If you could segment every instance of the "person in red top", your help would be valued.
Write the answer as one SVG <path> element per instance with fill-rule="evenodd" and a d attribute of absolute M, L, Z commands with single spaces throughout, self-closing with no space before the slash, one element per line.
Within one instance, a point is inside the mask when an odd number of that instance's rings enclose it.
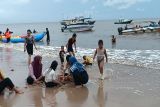
<path fill-rule="evenodd" d="M 10 42 L 11 34 L 14 33 L 8 30 L 10 29 L 7 28 L 5 33 L 4 34 L 7 40 L 7 43 Z"/>
<path fill-rule="evenodd" d="M 69 39 L 67 45 L 66 44 L 67 50 L 71 56 L 72 55 L 75 56 L 75 54 L 73 48 L 73 43 L 75 47 L 75 53 L 76 51 L 76 38 L 77 36 L 75 32 L 72 36 L 73 37 Z"/>

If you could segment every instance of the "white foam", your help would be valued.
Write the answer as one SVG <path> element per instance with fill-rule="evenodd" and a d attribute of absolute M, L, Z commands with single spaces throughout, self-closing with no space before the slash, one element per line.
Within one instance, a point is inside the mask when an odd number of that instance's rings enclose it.
<path fill-rule="evenodd" d="M 160 69 L 160 50 L 123 50 L 117 49 L 115 50 L 111 49 L 110 49 L 106 52 L 108 52 L 109 63 L 111 63 L 131 65 L 145 67 L 149 68 Z M 59 53 L 60 47 L 44 46 L 36 46 L 38 47 L 38 51 L 35 51 L 34 54 L 39 54 L 43 56 L 44 57 L 50 57 L 54 58 L 59 56 Z M 78 59 L 82 59 L 82 56 L 85 55 L 93 56 L 95 49 L 79 48 L 77 48 L 77 51 L 76 56 Z M 24 51 L 24 44 L 0 44 L 0 47 L 7 48 L 12 48 L 19 51 Z"/>

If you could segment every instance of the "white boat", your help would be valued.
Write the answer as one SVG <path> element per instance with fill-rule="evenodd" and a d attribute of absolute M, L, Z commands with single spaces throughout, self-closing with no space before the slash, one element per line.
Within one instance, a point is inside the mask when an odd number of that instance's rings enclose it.
<path fill-rule="evenodd" d="M 150 21 L 142 21 L 144 22 L 139 22 L 139 24 L 135 23 L 130 24 L 129 26 L 133 26 L 129 28 L 128 29 L 127 24 L 125 28 L 119 27 L 121 28 L 118 28 L 119 35 L 125 34 L 136 33 L 140 33 L 151 32 L 155 32 L 160 31 L 160 27 L 156 22 Z"/>
<path fill-rule="evenodd" d="M 63 20 L 59 23 L 62 23 L 60 24 L 65 26 L 76 25 L 80 25 L 78 24 L 85 25 L 93 25 L 96 21 L 91 18 L 78 17 L 71 19 L 67 20 Z"/>
<path fill-rule="evenodd" d="M 95 26 L 91 25 L 73 25 L 71 26 L 65 26 L 61 28 L 62 33 L 63 32 L 67 31 L 74 32 L 81 32 L 88 31 L 92 31 L 92 28 Z"/>

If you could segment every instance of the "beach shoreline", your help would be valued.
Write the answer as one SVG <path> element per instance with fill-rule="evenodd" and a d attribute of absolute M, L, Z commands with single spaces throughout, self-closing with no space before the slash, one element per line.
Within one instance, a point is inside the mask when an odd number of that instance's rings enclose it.
<path fill-rule="evenodd" d="M 0 66 L 6 76 L 10 77 L 12 79 L 16 86 L 20 87 L 24 92 L 24 94 L 18 95 L 11 95 L 6 99 L 0 94 L 0 106 L 5 107 L 21 107 L 19 106 L 28 107 L 28 106 L 35 107 L 48 107 L 52 106 L 57 107 L 76 107 L 74 106 L 81 107 L 91 106 L 94 107 L 108 107 L 106 106 L 115 107 L 155 107 L 159 105 L 160 96 L 159 91 L 160 90 L 159 79 L 160 74 L 159 70 L 140 67 L 117 64 L 106 64 L 105 69 L 106 74 L 107 78 L 103 82 L 98 79 L 99 73 L 97 65 L 95 64 L 92 66 L 87 68 L 90 78 L 89 82 L 83 88 L 77 89 L 72 85 L 67 85 L 57 88 L 48 89 L 44 89 L 43 86 L 34 86 L 28 87 L 25 82 L 25 80 L 28 74 L 27 61 L 27 54 L 23 52 L 11 49 L 4 48 L 0 48 L 0 59 L 1 61 Z M 43 57 L 42 61 L 44 69 L 46 69 L 54 59 L 59 60 L 59 58 L 55 58 Z M 15 71 L 11 71 L 12 68 Z"/>

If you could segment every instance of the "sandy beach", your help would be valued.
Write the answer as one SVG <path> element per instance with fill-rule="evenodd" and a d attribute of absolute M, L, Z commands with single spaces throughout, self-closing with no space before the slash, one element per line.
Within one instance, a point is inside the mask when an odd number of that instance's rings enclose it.
<path fill-rule="evenodd" d="M 90 78 L 89 82 L 82 88 L 75 88 L 72 84 L 68 84 L 61 87 L 45 89 L 43 85 L 35 86 L 26 86 L 25 80 L 28 74 L 28 70 L 26 61 L 28 56 L 22 52 L 15 50 L 11 48 L 0 48 L 0 66 L 6 76 L 11 78 L 17 87 L 18 87 L 24 91 L 24 94 L 19 95 L 13 94 L 15 93 L 10 94 L 0 95 L 0 107 L 158 107 L 160 104 L 160 77 L 160 70 L 153 69 L 149 69 L 141 67 L 132 66 L 117 64 L 106 64 L 105 71 L 106 75 L 106 79 L 102 81 L 98 79 L 99 75 L 98 69 L 96 64 L 90 67 L 86 68 L 89 74 Z M 49 66 L 51 61 L 58 58 L 53 59 L 48 57 L 43 57 L 42 61 L 43 63 L 43 70 Z M 13 69 L 15 71 L 10 71 Z"/>

